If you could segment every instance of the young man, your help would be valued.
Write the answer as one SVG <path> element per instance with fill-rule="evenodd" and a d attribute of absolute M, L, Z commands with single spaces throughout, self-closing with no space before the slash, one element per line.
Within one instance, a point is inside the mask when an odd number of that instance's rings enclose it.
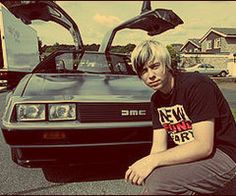
<path fill-rule="evenodd" d="M 125 175 L 125 179 L 133 184 L 145 186 L 144 194 L 166 195 L 169 194 L 184 194 L 188 195 L 198 193 L 203 194 L 214 193 L 235 177 L 236 167 L 236 124 L 228 104 L 221 92 L 215 83 L 206 76 L 196 73 L 179 73 L 173 70 L 171 66 L 171 58 L 168 50 L 157 41 L 150 40 L 142 43 L 135 48 L 131 56 L 133 68 L 144 83 L 155 91 L 151 98 L 151 106 L 153 126 L 153 142 L 150 154 L 131 165 Z"/>

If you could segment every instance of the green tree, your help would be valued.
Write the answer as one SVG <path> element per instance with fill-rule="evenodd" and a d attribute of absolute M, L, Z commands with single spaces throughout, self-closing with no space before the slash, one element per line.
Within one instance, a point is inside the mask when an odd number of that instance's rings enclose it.
<path fill-rule="evenodd" d="M 42 53 L 42 39 L 41 41 L 39 37 L 37 37 L 38 41 L 38 48 L 40 56 Z"/>
<path fill-rule="evenodd" d="M 127 53 L 128 53 L 132 52 L 135 47 L 135 44 L 132 44 L 130 43 L 125 46 L 119 46 L 121 45 L 116 46 L 112 46 L 111 48 L 111 52 L 116 53 L 124 53 L 122 54 Z"/>
<path fill-rule="evenodd" d="M 137 45 L 133 44 L 130 43 L 126 45 L 125 48 L 126 53 L 131 53 L 134 49 L 136 46 Z"/>
<path fill-rule="evenodd" d="M 98 51 L 100 45 L 98 44 L 92 43 L 94 44 L 88 45 L 89 44 L 85 45 L 85 50 L 90 51 Z"/>
<path fill-rule="evenodd" d="M 167 48 L 170 54 L 172 62 L 172 67 L 175 68 L 176 68 L 178 64 L 180 61 L 180 53 L 176 51 L 172 45 L 167 45 Z"/>

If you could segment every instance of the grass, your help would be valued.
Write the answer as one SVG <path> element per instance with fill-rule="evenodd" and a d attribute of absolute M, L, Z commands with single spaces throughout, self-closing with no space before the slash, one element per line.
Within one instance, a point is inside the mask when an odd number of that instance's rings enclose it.
<path fill-rule="evenodd" d="M 232 109 L 231 109 L 234 117 L 236 120 L 236 109 L 234 108 Z"/>

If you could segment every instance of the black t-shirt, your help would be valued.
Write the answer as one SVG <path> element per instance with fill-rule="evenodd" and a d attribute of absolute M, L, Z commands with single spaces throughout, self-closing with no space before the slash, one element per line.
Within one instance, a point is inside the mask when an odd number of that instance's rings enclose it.
<path fill-rule="evenodd" d="M 218 86 L 208 77 L 198 73 L 179 73 L 174 76 L 175 84 L 171 93 L 167 95 L 157 91 L 152 95 L 151 102 L 151 107 L 153 122 L 153 128 L 156 129 L 164 128 L 168 133 L 168 147 L 172 147 L 176 145 L 180 145 L 194 140 L 194 134 L 192 130 L 192 123 L 195 123 L 206 120 L 215 119 L 215 128 L 214 149 L 219 148 L 232 158 L 236 163 L 236 124 L 229 106 Z"/>

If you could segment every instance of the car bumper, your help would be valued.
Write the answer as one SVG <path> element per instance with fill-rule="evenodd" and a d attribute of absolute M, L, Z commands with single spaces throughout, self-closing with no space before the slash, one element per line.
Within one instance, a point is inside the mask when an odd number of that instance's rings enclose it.
<path fill-rule="evenodd" d="M 144 126 L 142 127 L 123 127 L 115 128 L 83 129 L 39 129 L 39 126 L 36 130 L 32 129 L 12 129 L 11 130 L 2 128 L 3 134 L 6 141 L 10 146 L 12 150 L 12 157 L 13 161 L 22 166 L 27 167 L 45 167 L 53 165 L 81 165 L 99 163 L 123 161 L 125 162 L 134 161 L 146 155 L 150 152 L 152 137 L 152 126 Z"/>
<path fill-rule="evenodd" d="M 150 152 L 151 142 L 145 143 L 136 143 L 130 144 L 110 145 L 91 146 L 65 147 L 45 147 L 23 148 L 12 148 L 12 160 L 19 165 L 30 168 L 44 167 L 59 166 L 64 165 L 62 166 L 87 165 L 96 164 L 115 163 L 119 162 L 120 163 L 130 164 L 146 155 Z"/>

